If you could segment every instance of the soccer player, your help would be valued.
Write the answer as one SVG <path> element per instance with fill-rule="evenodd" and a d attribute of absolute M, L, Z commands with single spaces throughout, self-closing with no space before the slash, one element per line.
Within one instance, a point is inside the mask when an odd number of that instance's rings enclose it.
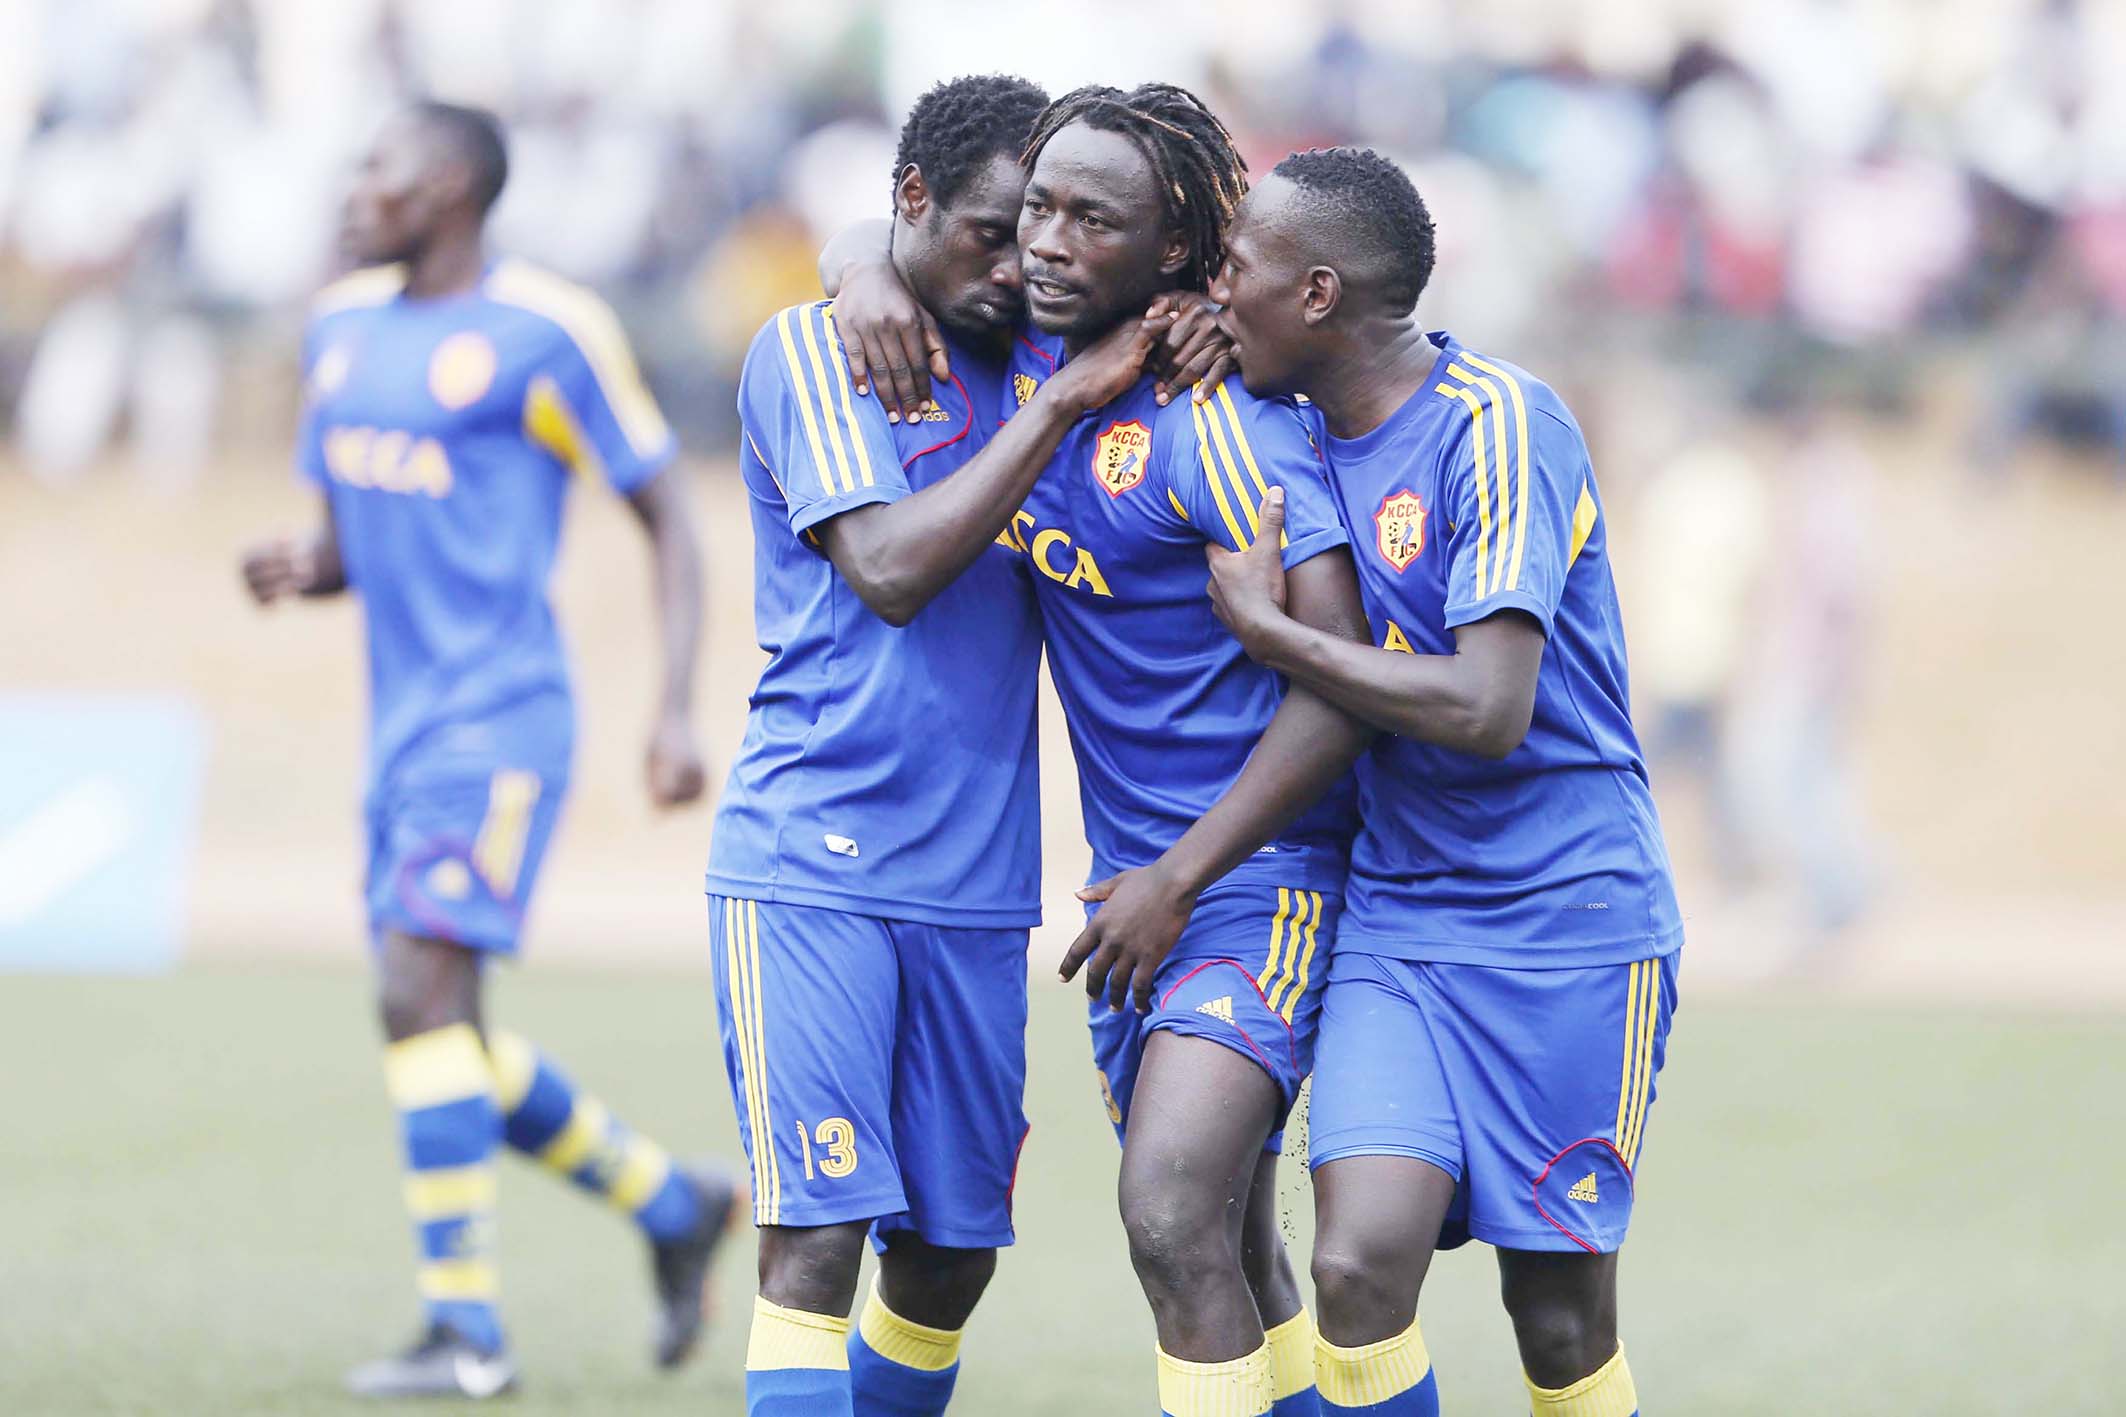
<path fill-rule="evenodd" d="M 1022 1139 L 1027 930 L 1038 921 L 1040 872 L 1035 704 L 1040 625 L 1024 565 L 997 537 L 1074 421 L 1135 379 L 1155 337 L 1134 320 L 999 430 L 1004 350 L 1022 307 L 1014 227 L 1026 178 L 1018 159 L 1047 96 L 1025 81 L 995 76 L 952 80 L 925 93 L 906 118 L 895 159 L 889 261 L 939 328 L 953 371 L 906 420 L 853 389 L 836 324 L 824 302 L 781 311 L 756 337 L 741 374 L 742 465 L 755 532 L 757 638 L 770 655 L 716 821 L 707 878 L 720 1026 L 743 1141 L 751 1159 L 761 1276 L 746 1364 L 751 1417 L 917 1417 L 944 1412 L 956 1380 L 961 1332 L 1013 1234 L 1010 1199 Z M 867 1230 L 880 1246 L 879 1278 L 853 1334 L 849 1320 Z"/>
<path fill-rule="evenodd" d="M 646 762 L 650 795 L 664 807 L 696 799 L 704 774 L 688 720 L 700 611 L 699 558 L 680 489 L 665 471 L 674 445 L 610 311 L 592 295 L 514 260 L 491 261 L 483 246 L 484 218 L 507 178 L 502 132 L 487 113 L 422 102 L 390 121 L 368 155 L 346 210 L 347 247 L 368 269 L 328 289 L 316 303 L 303 359 L 307 388 L 297 461 L 323 494 L 323 524 L 311 538 L 268 543 L 245 556 L 243 574 L 259 602 L 358 591 L 365 607 L 373 722 L 369 759 L 367 904 L 377 967 L 387 1089 L 401 1122 L 426 1330 L 408 1352 L 355 1369 L 348 1384 L 362 1396 L 492 1396 L 516 1383 L 496 1305 L 494 1152 L 504 1142 L 632 1216 L 649 1240 L 660 1315 L 654 1357 L 670 1367 L 693 1349 L 702 1323 L 702 1281 L 734 1205 L 734 1182 L 683 1170 L 522 1039 L 483 1026 L 483 964 L 516 952 L 521 922 L 568 783 L 574 720 L 567 670 L 546 591 L 566 491 L 574 481 L 601 482 L 628 498 L 650 540 L 665 653 L 663 691 Z"/>
<path fill-rule="evenodd" d="M 1348 797 L 1320 786 L 1347 767 L 1365 738 L 1356 724 L 1305 692 L 1286 695 L 1217 623 L 1204 592 L 1203 547 L 1254 545 L 1265 499 L 1281 488 L 1291 501 L 1291 536 L 1269 539 L 1289 575 L 1291 613 L 1333 635 L 1364 633 L 1347 543 L 1299 412 L 1226 384 L 1208 400 L 1161 403 L 1158 377 L 1145 373 L 1069 430 L 1002 538 L 1032 572 L 1053 676 L 1068 717 L 1093 859 L 1092 920 L 1065 960 L 1066 978 L 1086 964 L 1094 1051 L 1110 1116 L 1124 1142 L 1120 1202 L 1133 1262 L 1158 1325 L 1161 1408 L 1172 1417 L 1311 1411 L 1311 1329 L 1276 1233 L 1274 1136 L 1309 1068 L 1317 1002 L 1336 925 L 1350 829 Z M 1017 237 L 1033 330 L 1014 346 L 1006 432 L 1163 289 L 1201 290 L 1221 261 L 1220 228 L 1246 187 L 1244 165 L 1220 122 L 1186 90 L 1154 83 L 1129 92 L 1095 86 L 1067 94 L 1045 113 L 1032 139 Z M 1164 930 L 1164 952 L 1134 945 Z"/>
<path fill-rule="evenodd" d="M 1343 923 L 1323 1010 L 1311 1115 L 1323 1411 L 1406 1416 L 1440 1410 L 1415 1311 L 1432 1251 L 1472 1236 L 1494 1246 L 1536 1417 L 1628 1417 L 1639 1405 L 1617 1334 L 1616 1264 L 1675 998 L 1682 929 L 1660 828 L 1628 710 L 1625 649 L 1598 488 L 1581 433 L 1558 395 L 1528 373 L 1419 326 L 1412 315 L 1433 263 L 1433 225 L 1411 182 L 1391 163 L 1368 151 L 1336 149 L 1289 156 L 1241 205 L 1213 294 L 1250 387 L 1307 394 L 1324 419 L 1330 477 L 1355 542 L 1372 642 L 1360 646 L 1320 633 L 1281 610 L 1283 568 L 1266 552 L 1212 557 L 1219 612 L 1257 660 L 1386 733 L 1360 766 L 1362 806 Z"/>

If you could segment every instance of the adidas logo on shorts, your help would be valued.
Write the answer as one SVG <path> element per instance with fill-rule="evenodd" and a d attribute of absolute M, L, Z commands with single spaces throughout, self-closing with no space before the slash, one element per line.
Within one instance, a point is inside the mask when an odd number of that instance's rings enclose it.
<path fill-rule="evenodd" d="M 1591 1171 L 1568 1190 L 1568 1198 L 1574 1201 L 1589 1204 L 1596 1204 L 1599 1200 L 1595 1173 Z"/>
<path fill-rule="evenodd" d="M 1215 1018 L 1229 1025 L 1235 1025 L 1231 996 L 1222 996 L 1197 1006 L 1195 1012 Z"/>

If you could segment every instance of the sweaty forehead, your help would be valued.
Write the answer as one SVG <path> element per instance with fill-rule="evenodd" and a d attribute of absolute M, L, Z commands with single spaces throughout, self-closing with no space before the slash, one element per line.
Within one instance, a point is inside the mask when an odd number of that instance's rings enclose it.
<path fill-rule="evenodd" d="M 1156 220 L 1164 209 L 1156 190 L 1156 178 L 1150 160 L 1133 139 L 1120 132 L 1096 128 L 1080 121 L 1061 128 L 1043 148 L 1030 182 L 1040 186 L 1052 202 L 1096 203 L 1128 214 L 1134 220 Z"/>

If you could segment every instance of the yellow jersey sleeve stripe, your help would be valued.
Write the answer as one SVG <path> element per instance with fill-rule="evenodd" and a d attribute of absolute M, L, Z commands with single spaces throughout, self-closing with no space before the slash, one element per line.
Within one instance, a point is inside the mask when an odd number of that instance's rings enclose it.
<path fill-rule="evenodd" d="M 1225 489 L 1214 468 L 1215 456 L 1212 451 L 1203 406 L 1191 402 L 1191 409 L 1199 450 L 1199 463 L 1222 519 L 1237 548 L 1246 549 L 1250 544 L 1249 539 L 1235 515 Z"/>
<path fill-rule="evenodd" d="M 1515 463 L 1517 470 L 1512 554 L 1507 564 L 1505 589 L 1517 591 L 1525 552 L 1527 519 L 1530 493 L 1530 467 L 1527 413 L 1522 391 L 1517 379 L 1510 371 L 1464 350 L 1464 357 L 1475 367 L 1497 377 L 1504 383 L 1511 403 L 1515 433 Z"/>
<path fill-rule="evenodd" d="M 1568 571 L 1575 562 L 1589 539 L 1598 519 L 1598 508 L 1587 485 L 1583 482 L 1574 511 L 1567 565 Z"/>
<path fill-rule="evenodd" d="M 1190 520 L 1187 510 L 1170 486 L 1167 493 L 1171 505 L 1176 513 L 1185 523 Z"/>
<path fill-rule="evenodd" d="M 834 370 L 834 382 L 838 390 L 844 427 L 855 452 L 859 482 L 864 486 L 871 486 L 875 483 L 868 445 L 861 433 L 853 407 L 851 382 L 847 375 L 847 362 L 844 348 L 832 323 L 831 306 L 819 311 L 819 318 L 829 366 Z"/>
<path fill-rule="evenodd" d="M 764 1010 L 760 971 L 760 944 L 757 901 L 747 900 L 744 905 L 748 957 L 747 961 L 755 1059 L 761 1084 L 761 1117 L 767 1140 L 766 1155 L 769 1186 L 769 1224 L 780 1224 L 781 1185 L 773 1118 L 768 1088 L 764 1033 Z"/>
<path fill-rule="evenodd" d="M 1259 499 L 1268 499 L 1269 487 L 1262 475 L 1245 432 L 1243 423 L 1226 384 L 1221 383 L 1216 392 L 1216 399 L 1226 416 L 1232 432 L 1234 441 L 1255 488 Z"/>
<path fill-rule="evenodd" d="M 1300 957 L 1296 983 L 1285 999 L 1281 1012 L 1288 1025 L 1293 1020 L 1298 1002 L 1305 996 L 1311 977 L 1311 962 L 1317 947 L 1319 928 L 1323 919 L 1324 902 L 1320 892 L 1310 892 L 1312 911 L 1304 929 L 1305 947 Z"/>
<path fill-rule="evenodd" d="M 313 298 L 310 309 L 313 318 L 347 309 L 379 305 L 394 299 L 403 290 L 407 274 L 404 265 L 392 264 L 357 270 L 326 285 Z"/>
<path fill-rule="evenodd" d="M 1291 910 L 1292 898 L 1289 889 L 1280 887 L 1278 891 L 1278 909 L 1273 918 L 1268 956 L 1262 973 L 1257 976 L 1257 986 L 1267 996 L 1280 962 L 1285 932 L 1285 926 Z"/>
<path fill-rule="evenodd" d="M 819 475 L 824 493 L 831 497 L 836 491 L 820 428 L 821 413 L 815 411 L 815 400 L 796 346 L 792 330 L 793 309 L 785 309 L 777 318 L 777 327 L 787 366 L 791 396 L 798 406 L 812 457 L 813 466 Z"/>
<path fill-rule="evenodd" d="M 1507 577 L 1512 519 L 1512 479 L 1511 447 L 1506 426 L 1505 401 L 1499 390 L 1489 379 L 1482 376 L 1472 376 L 1474 384 L 1484 393 L 1483 402 L 1489 409 L 1492 432 L 1489 448 L 1495 474 L 1493 489 L 1496 501 L 1495 523 L 1497 538 L 1491 572 L 1491 589 L 1495 593 L 1509 589 Z"/>
<path fill-rule="evenodd" d="M 1212 405 L 1201 416 L 1208 428 L 1217 457 L 1217 465 L 1225 480 L 1225 484 L 1235 498 L 1249 525 L 1250 538 L 1241 542 L 1242 550 L 1252 543 L 1253 536 L 1259 535 L 1260 525 L 1259 508 L 1254 499 L 1249 496 L 1228 438 L 1222 414 Z"/>
<path fill-rule="evenodd" d="M 1482 403 L 1467 389 L 1442 384 L 1435 387 L 1438 393 L 1459 398 L 1469 410 L 1471 418 L 1475 479 L 1479 516 L 1478 548 L 1475 564 L 1475 597 L 1480 601 L 1487 595 L 1491 518 L 1489 494 L 1489 469 L 1484 432 Z"/>
<path fill-rule="evenodd" d="M 618 318 L 603 300 L 584 288 L 520 261 L 503 262 L 486 284 L 485 291 L 492 299 L 532 311 L 559 326 L 583 357 L 630 447 L 639 457 L 652 457 L 670 441 L 670 430 L 641 375 Z"/>
<path fill-rule="evenodd" d="M 847 444 L 853 430 L 847 427 L 836 412 L 827 361 L 823 351 L 823 339 L 816 325 L 818 311 L 813 307 L 801 307 L 796 317 L 808 361 L 815 377 L 819 406 L 829 445 L 833 452 L 842 490 L 851 491 L 857 486 Z"/>
<path fill-rule="evenodd" d="M 535 375 L 528 383 L 524 408 L 523 426 L 527 437 L 550 452 L 576 476 L 603 480 L 605 473 L 603 463 L 591 441 L 584 435 L 581 423 L 556 382 L 549 375 Z"/>

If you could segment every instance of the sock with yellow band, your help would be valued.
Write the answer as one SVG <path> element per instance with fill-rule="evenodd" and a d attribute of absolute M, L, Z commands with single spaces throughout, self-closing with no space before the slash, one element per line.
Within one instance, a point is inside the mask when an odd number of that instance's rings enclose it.
<path fill-rule="evenodd" d="M 490 1048 L 505 1139 L 512 1148 L 534 1158 L 634 1218 L 654 1242 L 672 1242 L 688 1235 L 701 1223 L 701 1199 L 695 1186 L 673 1168 L 668 1154 L 652 1140 L 626 1127 L 596 1098 L 580 1090 L 560 1069 L 522 1037 L 498 1030 L 492 1034 Z"/>
<path fill-rule="evenodd" d="M 946 1411 L 957 1377 L 962 1330 L 942 1330 L 914 1323 L 893 1312 L 885 1303 L 876 1281 L 847 1347 L 855 1417 L 938 1417 Z"/>
<path fill-rule="evenodd" d="M 1292 1318 L 1266 1332 L 1265 1339 L 1270 1351 L 1272 1379 L 1272 1417 L 1314 1417 L 1321 1412 L 1314 1371 L 1315 1330 L 1309 1313 L 1302 1307 Z"/>
<path fill-rule="evenodd" d="M 1633 1379 L 1620 1346 L 1615 1354 L 1592 1374 L 1563 1388 L 1546 1390 L 1527 1378 L 1534 1417 L 1637 1417 L 1639 1406 Z"/>
<path fill-rule="evenodd" d="M 1222 1362 L 1202 1363 L 1176 1359 L 1161 1349 L 1158 1353 L 1160 1405 L 1164 1417 L 1268 1417 L 1272 1401 L 1271 1354 L 1268 1342 L 1241 1358 Z"/>
<path fill-rule="evenodd" d="M 400 1119 L 406 1169 L 403 1191 L 419 1249 L 417 1285 L 431 1322 L 445 1323 L 476 1347 L 494 1354 L 505 1346 L 497 1310 L 497 1276 L 494 1260 L 496 1181 L 494 1158 L 501 1128 L 490 1067 L 479 1034 L 469 1023 L 458 1023 L 388 1044 L 385 1056 L 386 1090 Z"/>
<path fill-rule="evenodd" d="M 746 1363 L 746 1417 L 854 1417 L 847 1346 L 850 1323 L 846 1318 L 784 1308 L 762 1297 L 756 1297 Z"/>
<path fill-rule="evenodd" d="M 1318 1337 L 1315 1348 L 1315 1374 L 1323 1417 L 1344 1417 L 1348 1414 L 1363 1414 L 1367 1417 L 1439 1417 L 1437 1386 L 1417 1321 L 1401 1334 L 1370 1344 L 1345 1349 Z"/>

